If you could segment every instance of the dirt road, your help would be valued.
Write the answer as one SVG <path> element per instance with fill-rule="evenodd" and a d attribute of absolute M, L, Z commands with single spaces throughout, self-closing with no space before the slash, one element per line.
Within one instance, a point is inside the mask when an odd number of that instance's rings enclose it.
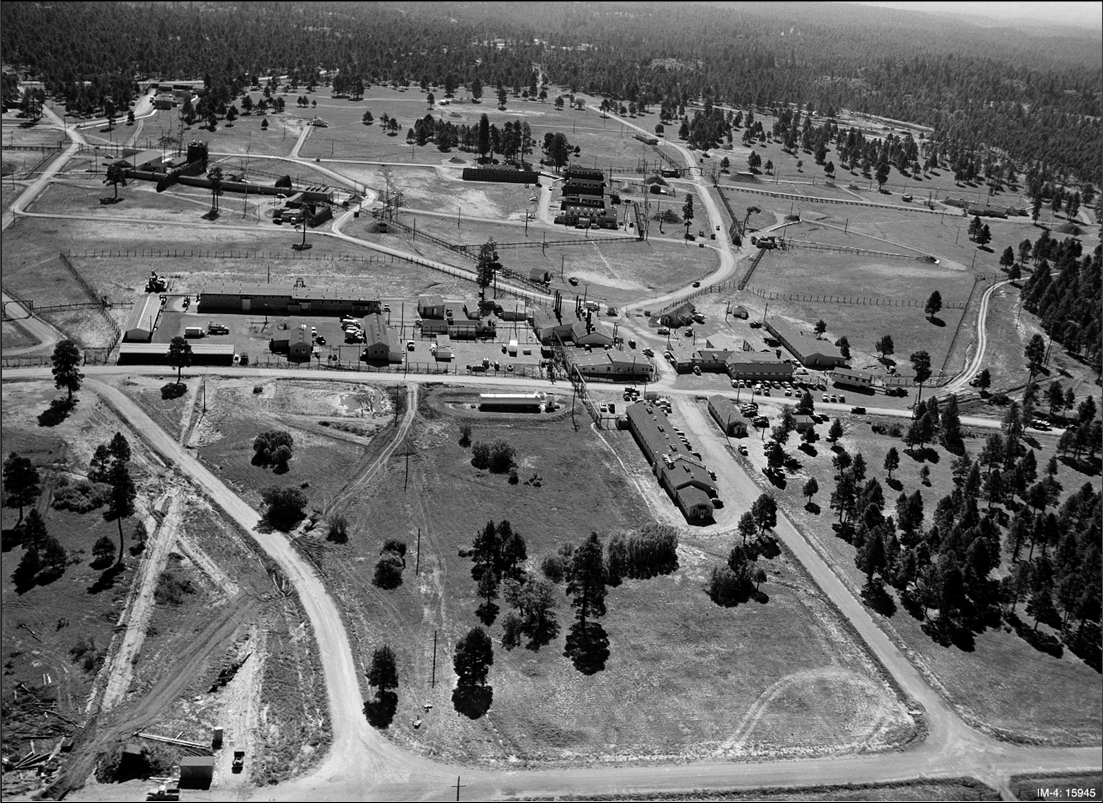
<path fill-rule="evenodd" d="M 407 387 L 406 410 L 402 420 L 383 449 L 375 458 L 368 461 L 346 485 L 325 505 L 324 512 L 327 516 L 344 505 L 373 479 L 407 437 L 417 412 L 418 389 L 416 383 L 409 383 Z"/>
<path fill-rule="evenodd" d="M 986 289 L 982 296 L 976 326 L 976 336 L 973 355 L 961 373 L 943 388 L 937 391 L 934 395 L 949 395 L 964 391 L 969 387 L 969 381 L 980 371 L 984 360 L 987 344 L 986 322 L 991 298 L 995 290 L 1013 281 L 1009 279 L 995 283 Z"/>

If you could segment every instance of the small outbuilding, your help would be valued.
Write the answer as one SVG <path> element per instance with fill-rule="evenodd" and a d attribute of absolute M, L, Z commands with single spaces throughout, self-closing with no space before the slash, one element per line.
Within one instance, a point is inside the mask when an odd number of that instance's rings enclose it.
<path fill-rule="evenodd" d="M 142 296 L 132 309 L 123 337 L 123 342 L 139 342 L 150 343 L 159 320 L 162 304 L 160 296 L 155 293 L 149 293 Z"/>
<path fill-rule="evenodd" d="M 214 765 L 215 761 L 213 756 L 186 756 L 180 759 L 180 775 L 179 784 L 180 788 L 209 789 L 213 780 Z"/>

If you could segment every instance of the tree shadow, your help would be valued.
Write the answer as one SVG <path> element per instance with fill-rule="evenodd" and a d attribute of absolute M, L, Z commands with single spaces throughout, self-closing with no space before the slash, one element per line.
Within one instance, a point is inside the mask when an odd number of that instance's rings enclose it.
<path fill-rule="evenodd" d="M 24 543 L 24 530 L 22 523 L 16 527 L 4 529 L 0 533 L 0 551 L 7 552 Z"/>
<path fill-rule="evenodd" d="M 1059 458 L 1060 462 L 1081 473 L 1091 476 L 1099 475 L 1103 469 L 1103 459 L 1096 457 L 1083 457 L 1077 458 L 1071 455 L 1066 455 Z"/>
<path fill-rule="evenodd" d="M 926 462 L 937 464 L 940 460 L 940 456 L 936 449 L 930 446 L 906 448 L 903 452 L 916 461 L 921 463 Z"/>
<path fill-rule="evenodd" d="M 117 203 L 121 202 L 125 199 L 121 197 L 117 198 L 113 197 L 101 197 L 98 202 L 102 205 L 113 205 Z"/>
<path fill-rule="evenodd" d="M 93 585 L 88 587 L 88 594 L 97 594 L 108 589 L 112 588 L 120 576 L 125 570 L 125 564 L 118 563 L 114 563 L 105 569 L 97 580 Z"/>
<path fill-rule="evenodd" d="M 940 616 L 938 620 L 927 620 L 920 628 L 937 643 L 944 647 L 953 646 L 964 652 L 975 652 L 975 640 L 973 632 L 968 628 L 954 622 L 947 620 Z"/>
<path fill-rule="evenodd" d="M 782 553 L 776 539 L 764 536 L 761 536 L 754 542 L 753 547 L 755 551 L 759 556 L 767 559 L 774 559 Z"/>
<path fill-rule="evenodd" d="M 602 626 L 596 622 L 587 622 L 584 627 L 577 622 L 570 629 L 567 636 L 564 655 L 570 659 L 577 670 L 585 675 L 591 675 L 603 670 L 609 656 L 608 637 Z"/>
<path fill-rule="evenodd" d="M 542 647 L 547 645 L 557 637 L 560 627 L 557 621 L 552 618 L 548 618 L 540 625 L 528 633 L 529 640 L 525 647 L 532 651 L 537 651 Z"/>
<path fill-rule="evenodd" d="M 50 403 L 47 409 L 41 413 L 37 418 L 39 427 L 53 427 L 63 423 L 74 408 L 76 404 L 76 400 L 62 399 L 54 399 Z"/>
<path fill-rule="evenodd" d="M 1063 654 L 1063 646 L 1057 637 L 1045 631 L 1034 629 L 1022 621 L 1017 614 L 1011 613 L 1004 618 L 1013 627 L 1017 635 L 1036 650 L 1050 655 L 1059 659 Z"/>
<path fill-rule="evenodd" d="M 764 472 L 771 484 L 780 489 L 784 490 L 787 485 L 787 480 L 783 472 L 778 471 L 776 472 Z"/>
<path fill-rule="evenodd" d="M 798 447 L 799 450 L 807 454 L 811 457 L 815 457 L 818 455 L 818 451 L 816 447 L 811 444 L 806 442 L 802 442 Z"/>
<path fill-rule="evenodd" d="M 184 396 L 187 392 L 187 385 L 182 383 L 172 382 L 166 384 L 161 387 L 161 396 L 162 400 L 172 400 Z"/>
<path fill-rule="evenodd" d="M 946 327 L 946 322 L 942 319 L 936 316 L 932 316 L 928 318 L 929 322 L 934 325 L 940 327 Z"/>
<path fill-rule="evenodd" d="M 814 515 L 819 515 L 822 510 L 819 504 L 810 500 L 804 507 L 810 513 Z"/>
<path fill-rule="evenodd" d="M 457 685 L 453 691 L 452 698 L 454 709 L 459 713 L 473 720 L 477 720 L 486 714 L 491 706 L 493 699 L 493 686 Z"/>
<path fill-rule="evenodd" d="M 386 729 L 392 722 L 397 709 L 397 694 L 392 691 L 383 691 L 376 694 L 376 698 L 365 702 L 363 709 L 369 723 L 373 728 Z"/>
<path fill-rule="evenodd" d="M 1070 635 L 1065 642 L 1071 652 L 1082 660 L 1096 671 L 1103 674 L 1103 648 L 1100 636 L 1100 623 L 1086 621 L 1078 627 L 1076 632 Z"/>
<path fill-rule="evenodd" d="M 897 478 L 892 478 L 890 479 L 886 479 L 886 483 L 888 487 L 897 492 L 901 491 L 903 487 L 903 483 Z"/>
<path fill-rule="evenodd" d="M 885 588 L 882 582 L 866 583 L 861 590 L 861 597 L 871 609 L 890 619 L 896 612 L 897 608 L 895 601 Z"/>

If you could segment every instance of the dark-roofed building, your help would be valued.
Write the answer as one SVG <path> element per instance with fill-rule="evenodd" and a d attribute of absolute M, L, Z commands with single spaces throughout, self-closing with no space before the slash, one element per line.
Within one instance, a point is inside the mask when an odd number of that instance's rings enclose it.
<path fill-rule="evenodd" d="M 550 281 L 551 275 L 549 271 L 541 268 L 530 268 L 528 275 L 529 280 L 533 282 L 542 284 Z"/>
<path fill-rule="evenodd" d="M 291 362 L 307 362 L 311 359 L 313 348 L 312 340 L 307 333 L 305 326 L 300 326 L 298 330 L 289 338 L 288 353 L 288 360 Z"/>
<path fill-rule="evenodd" d="M 140 151 L 120 159 L 113 163 L 114 165 L 138 169 L 155 169 L 161 166 L 164 156 L 162 151 L 155 149 Z"/>
<path fill-rule="evenodd" d="M 871 372 L 852 369 L 843 367 L 845 368 L 837 368 L 829 372 L 829 376 L 834 384 L 854 387 L 859 388 L 871 388 L 874 384 L 874 377 Z"/>
<path fill-rule="evenodd" d="M 742 319 L 746 319 L 749 317 L 749 313 L 746 307 L 741 305 L 734 307 L 731 311 L 731 316 Z"/>
<path fill-rule="evenodd" d="M 381 306 L 378 298 L 345 293 L 336 293 L 318 288 L 295 287 L 290 284 L 258 284 L 234 283 L 205 289 L 199 294 L 199 312 L 249 312 L 263 314 L 300 314 L 309 312 L 361 316 L 380 312 Z"/>
<path fill-rule="evenodd" d="M 612 345 L 613 339 L 600 323 L 593 323 L 589 324 L 584 320 L 577 320 L 571 326 L 571 337 L 576 345 L 581 346 L 589 345 L 603 347 Z"/>
<path fill-rule="evenodd" d="M 129 343 L 125 342 L 120 344 L 118 361 L 119 365 L 168 365 L 168 345 L 163 343 Z M 233 364 L 235 349 L 234 344 L 204 344 L 191 342 L 192 365 L 228 366 Z"/>
<path fill-rule="evenodd" d="M 810 415 L 804 414 L 797 414 L 794 416 L 795 428 L 798 433 L 803 433 L 808 430 L 813 428 L 815 424 L 815 420 Z"/>
<path fill-rule="evenodd" d="M 208 789 L 212 783 L 215 760 L 213 756 L 183 756 L 180 760 L 180 775 L 179 784 L 181 788 L 191 788 Z"/>
<path fill-rule="evenodd" d="M 726 362 L 728 374 L 734 379 L 755 380 L 770 380 L 787 381 L 791 380 L 794 370 L 792 364 L 778 358 L 771 353 L 746 351 L 732 352 Z"/>
<path fill-rule="evenodd" d="M 739 410 L 730 398 L 717 394 L 709 398 L 708 407 L 710 413 L 728 437 L 734 436 L 743 438 L 747 433 L 747 428 Z"/>
<path fill-rule="evenodd" d="M 616 351 L 607 351 L 603 349 L 592 353 L 577 353 L 572 355 L 572 362 L 578 369 L 579 373 L 588 378 L 650 379 L 653 365 L 645 358 L 636 358 L 630 359 Z"/>
<path fill-rule="evenodd" d="M 570 331 L 570 321 L 562 322 L 556 319 L 553 314 L 542 308 L 538 307 L 533 311 L 532 320 L 533 332 L 541 343 L 548 344 L 553 342 L 557 331 L 561 338 L 568 338 Z"/>
<path fill-rule="evenodd" d="M 782 319 L 776 317 L 766 321 L 765 325 L 770 334 L 796 357 L 801 364 L 810 368 L 833 368 L 841 365 L 845 365 L 846 361 L 839 348 L 828 341 L 817 339 L 812 333 L 804 334 L 800 328 Z"/>
<path fill-rule="evenodd" d="M 498 302 L 496 309 L 496 313 L 501 320 L 516 321 L 522 321 L 527 319 L 528 315 L 528 311 L 525 302 L 519 298 L 514 300 L 505 300 Z"/>
<path fill-rule="evenodd" d="M 709 522 L 713 516 L 713 505 L 710 497 L 716 497 L 716 485 L 698 458 L 690 451 L 676 434 L 673 426 L 662 411 L 644 402 L 638 402 L 627 407 L 626 414 L 628 425 L 659 481 L 690 522 Z"/>
<path fill-rule="evenodd" d="M 365 336 L 365 346 L 362 352 L 362 360 L 375 362 L 401 362 L 402 354 L 397 348 L 389 326 L 381 314 L 375 313 L 367 315 L 364 319 L 363 329 Z"/>
<path fill-rule="evenodd" d="M 133 306 L 123 337 L 123 342 L 150 342 L 157 326 L 162 307 L 161 296 L 153 292 L 145 295 Z"/>
<path fill-rule="evenodd" d="M 418 314 L 423 318 L 428 318 L 439 319 L 444 317 L 444 301 L 441 295 L 435 294 L 419 295 L 417 304 Z"/>
<path fill-rule="evenodd" d="M 689 302 L 685 302 L 660 316 L 660 322 L 663 326 L 672 327 L 679 327 L 687 325 L 693 321 L 693 317 L 695 313 L 695 308 L 693 304 Z"/>

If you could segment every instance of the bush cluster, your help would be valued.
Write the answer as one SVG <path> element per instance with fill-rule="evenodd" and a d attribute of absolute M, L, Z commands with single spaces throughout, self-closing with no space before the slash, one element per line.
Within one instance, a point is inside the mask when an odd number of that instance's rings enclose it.
<path fill-rule="evenodd" d="M 264 466 L 275 465 L 278 470 L 286 471 L 288 462 L 292 458 L 293 439 L 290 433 L 280 430 L 273 430 L 262 433 L 256 437 L 253 444 L 254 452 L 253 464 Z"/>
<path fill-rule="evenodd" d="M 376 563 L 373 580 L 373 585 L 386 590 L 392 590 L 402 584 L 402 575 L 405 565 L 406 543 L 394 539 L 388 539 L 382 547 L 379 559 Z"/>
<path fill-rule="evenodd" d="M 678 568 L 677 548 L 678 544 L 677 531 L 669 525 L 649 522 L 637 533 L 626 538 L 622 535 L 614 536 L 607 545 L 606 565 L 610 584 L 617 585 L 622 578 L 647 579 L 662 574 L 669 574 Z"/>
<path fill-rule="evenodd" d="M 61 477 L 54 493 L 52 505 L 56 510 L 67 510 L 81 514 L 89 512 L 107 503 L 110 495 L 110 486 L 104 483 L 82 480 L 70 485 L 67 478 Z"/>
<path fill-rule="evenodd" d="M 503 440 L 498 440 L 491 444 L 476 441 L 472 447 L 472 465 L 480 469 L 488 469 L 494 473 L 505 473 L 510 471 L 515 465 L 516 450 L 512 445 Z"/>

